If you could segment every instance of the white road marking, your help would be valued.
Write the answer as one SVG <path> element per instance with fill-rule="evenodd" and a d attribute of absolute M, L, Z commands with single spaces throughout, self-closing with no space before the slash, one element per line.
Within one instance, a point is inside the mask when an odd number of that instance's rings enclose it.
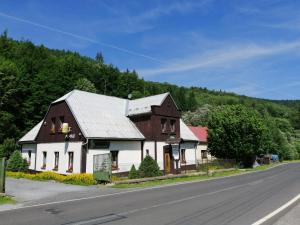
<path fill-rule="evenodd" d="M 100 217 L 95 219 L 77 222 L 73 223 L 69 223 L 68 225 L 84 225 L 93 222 L 98 222 L 111 218 L 111 219 L 118 218 L 122 218 L 122 216 L 124 216 L 138 212 L 145 211 L 147 210 L 170 205 L 177 204 L 182 202 L 191 200 L 199 198 L 205 196 L 207 196 L 223 192 L 230 190 L 235 189 L 246 186 L 251 184 L 252 183 L 248 183 L 246 184 L 238 185 L 227 188 L 221 189 L 216 191 L 200 194 L 191 196 L 184 198 L 179 199 L 150 206 L 136 209 L 132 209 L 132 210 L 119 213 L 103 217 Z"/>
<path fill-rule="evenodd" d="M 118 192 L 116 193 L 106 194 L 93 196 L 74 199 L 50 202 L 46 203 L 42 203 L 33 205 L 23 206 L 1 210 L 0 209 L 0 213 L 2 212 L 18 210 L 30 208 L 34 208 L 43 206 L 59 204 L 73 202 L 79 201 L 86 200 L 101 198 L 105 197 L 116 196 L 124 194 L 138 192 L 157 189 L 165 188 L 175 186 L 183 185 L 187 184 L 203 182 L 208 181 L 223 179 L 232 178 L 230 177 L 240 176 L 244 175 L 257 173 L 264 172 L 271 169 L 282 166 L 288 164 L 281 164 L 267 169 L 259 171 L 249 172 L 222 177 L 212 178 L 201 180 L 188 181 L 175 183 L 158 186 L 148 187 L 139 189 L 135 189 L 131 190 Z M 252 181 L 251 183 L 245 184 L 247 185 L 253 183 Z"/>
<path fill-rule="evenodd" d="M 300 194 L 298 194 L 298 195 L 279 208 L 269 214 L 252 224 L 253 225 L 260 225 L 267 221 L 290 206 L 294 203 L 300 199 Z"/>

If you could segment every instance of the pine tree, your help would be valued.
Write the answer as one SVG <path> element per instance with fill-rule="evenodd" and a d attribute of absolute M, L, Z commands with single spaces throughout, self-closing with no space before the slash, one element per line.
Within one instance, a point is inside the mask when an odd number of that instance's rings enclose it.
<path fill-rule="evenodd" d="M 28 164 L 26 160 L 22 158 L 21 154 L 17 149 L 12 155 L 8 161 L 7 170 L 15 172 L 26 172 L 28 169 Z"/>

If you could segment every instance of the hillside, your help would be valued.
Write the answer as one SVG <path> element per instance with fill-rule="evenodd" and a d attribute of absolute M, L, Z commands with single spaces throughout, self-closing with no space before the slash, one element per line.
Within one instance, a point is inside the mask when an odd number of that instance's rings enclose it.
<path fill-rule="evenodd" d="M 42 45 L 38 47 L 29 41 L 19 41 L 9 38 L 5 31 L 0 37 L 0 144 L 7 138 L 19 138 L 35 124 L 42 119 L 50 103 L 54 100 L 77 87 L 85 86 L 92 87 L 94 91 L 98 93 L 126 98 L 130 92 L 136 98 L 166 92 L 170 92 L 183 112 L 190 111 L 194 111 L 198 108 L 208 104 L 212 107 L 223 105 L 241 104 L 255 109 L 262 114 L 267 114 L 273 117 L 288 119 L 294 128 L 300 129 L 299 117 L 300 107 L 300 101 L 276 101 L 259 99 L 247 97 L 221 91 L 212 91 L 205 88 L 193 87 L 187 88 L 174 85 L 167 83 L 161 83 L 146 81 L 138 77 L 136 71 L 121 71 L 115 66 L 105 64 L 102 56 L 99 52 L 95 59 L 79 55 L 75 52 L 49 49 Z"/>

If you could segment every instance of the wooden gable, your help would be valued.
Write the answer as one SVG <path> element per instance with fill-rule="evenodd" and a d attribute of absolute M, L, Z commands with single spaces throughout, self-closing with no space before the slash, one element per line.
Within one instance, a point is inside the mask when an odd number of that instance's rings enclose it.
<path fill-rule="evenodd" d="M 63 122 L 68 123 L 71 128 L 69 141 L 73 142 L 78 141 L 82 141 L 84 138 L 82 133 L 70 109 L 65 101 L 62 101 L 51 105 L 42 124 L 36 139 L 37 143 L 65 142 L 66 141 L 65 137 L 67 136 L 61 132 L 60 127 L 60 121 L 63 117 Z M 52 120 L 54 119 L 55 121 L 55 128 L 54 133 L 51 129 L 52 125 Z"/>

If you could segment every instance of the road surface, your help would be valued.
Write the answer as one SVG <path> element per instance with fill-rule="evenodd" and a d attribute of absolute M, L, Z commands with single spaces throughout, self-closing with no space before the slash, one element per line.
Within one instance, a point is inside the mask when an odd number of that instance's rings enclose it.
<path fill-rule="evenodd" d="M 27 225 L 56 225 L 60 224 L 71 225 L 75 224 L 82 225 L 110 224 L 143 225 L 173 224 L 184 225 L 198 224 L 205 225 L 220 225 L 224 224 L 239 225 L 244 225 L 251 224 L 283 205 L 295 196 L 299 194 L 300 190 L 300 164 L 293 163 L 276 167 L 270 170 L 243 175 L 207 181 L 197 182 L 134 190 L 121 190 L 117 193 L 108 194 L 100 196 L 83 199 L 77 199 L 65 202 L 63 201 L 54 203 L 37 205 L 8 211 L 0 212 L 0 225 L 18 224 Z"/>

